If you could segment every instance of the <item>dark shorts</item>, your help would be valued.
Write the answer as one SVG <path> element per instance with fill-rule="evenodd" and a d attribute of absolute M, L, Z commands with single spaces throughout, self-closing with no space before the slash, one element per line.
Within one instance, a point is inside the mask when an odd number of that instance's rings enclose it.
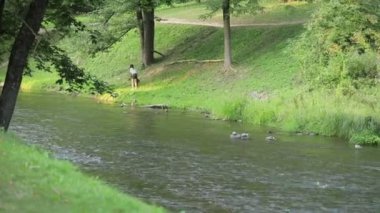
<path fill-rule="evenodd" d="M 132 74 L 131 78 L 133 79 L 137 79 L 138 78 L 137 74 Z"/>

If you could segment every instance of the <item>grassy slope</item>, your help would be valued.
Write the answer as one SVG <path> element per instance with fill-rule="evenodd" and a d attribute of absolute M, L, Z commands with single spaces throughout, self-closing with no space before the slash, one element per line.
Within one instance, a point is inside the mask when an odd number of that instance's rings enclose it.
<path fill-rule="evenodd" d="M 231 20 L 231 24 L 254 24 L 269 23 L 290 22 L 304 20 L 308 20 L 311 13 L 314 7 L 312 4 L 307 4 L 304 2 L 294 2 L 286 4 L 279 5 L 277 1 L 264 1 L 263 3 L 264 7 L 263 11 L 259 12 L 253 17 L 249 14 L 241 14 L 237 17 L 233 16 Z M 172 7 L 168 7 L 160 9 L 156 12 L 156 16 L 165 19 L 169 19 L 173 18 L 178 19 L 185 19 L 191 21 L 204 21 L 200 19 L 201 16 L 207 14 L 207 10 L 203 4 L 187 3 L 189 4 L 179 4 Z M 216 14 L 209 18 L 205 20 L 206 22 L 222 23 L 222 16 L 221 12 L 217 12 Z M 183 11 L 186 10 L 186 13 Z"/>
<path fill-rule="evenodd" d="M 97 179 L 88 177 L 82 174 L 70 163 L 53 159 L 49 157 L 47 153 L 22 145 L 18 140 L 11 136 L 0 134 L 0 212 L 103 212 L 165 212 L 164 209 L 147 205 L 136 199 L 121 193 L 107 186 Z"/>
<path fill-rule="evenodd" d="M 167 56 L 163 59 L 158 57 L 158 63 L 148 69 L 140 71 L 142 83 L 141 87 L 136 91 L 129 89 L 128 73 L 127 68 L 130 63 L 139 64 L 139 43 L 136 31 L 132 31 L 107 52 L 99 53 L 93 58 L 75 52 L 78 45 L 78 38 L 65 39 L 62 44 L 65 48 L 73 52 L 74 59 L 91 72 L 115 85 L 119 102 L 130 102 L 137 99 L 138 104 L 159 103 L 165 103 L 174 107 L 200 109 L 212 112 L 214 116 L 221 118 L 246 121 L 255 124 L 275 126 L 290 131 L 313 131 L 326 135 L 335 135 L 348 138 L 369 128 L 368 117 L 380 124 L 380 103 L 375 100 L 380 100 L 380 87 L 364 91 L 359 91 L 351 96 L 343 96 L 335 91 L 320 91 L 308 92 L 299 75 L 299 67 L 290 52 L 291 48 L 289 41 L 293 40 L 302 33 L 303 29 L 302 25 L 233 28 L 232 36 L 234 70 L 229 72 L 223 72 L 221 63 L 185 63 L 169 64 L 175 61 L 190 59 L 204 60 L 213 59 L 221 59 L 223 55 L 223 34 L 222 29 L 210 27 L 171 25 L 158 24 L 156 30 L 156 49 Z M 288 16 L 284 16 L 284 12 L 289 5 L 281 5 L 276 7 L 268 3 L 267 12 L 254 17 L 253 21 L 258 17 L 263 20 L 272 20 L 276 17 L 282 17 L 275 20 L 294 20 Z M 189 19 L 198 17 L 200 8 L 190 4 L 183 8 L 165 8 L 157 12 L 173 17 L 185 9 Z M 297 17 L 307 18 L 313 6 L 302 4 L 293 4 L 291 7 Z M 269 96 L 269 100 L 265 101 L 256 100 L 250 96 L 255 91 L 263 92 Z M 45 77 L 36 81 L 49 81 Z M 29 85 L 31 81 L 27 79 L 24 85 Z M 37 83 L 38 88 L 42 85 Z"/>

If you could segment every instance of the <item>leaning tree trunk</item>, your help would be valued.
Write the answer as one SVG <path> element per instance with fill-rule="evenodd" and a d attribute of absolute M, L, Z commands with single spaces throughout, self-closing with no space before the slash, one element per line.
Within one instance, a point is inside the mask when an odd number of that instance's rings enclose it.
<path fill-rule="evenodd" d="M 136 15 L 137 25 L 139 31 L 140 43 L 141 57 L 141 61 L 144 69 L 145 64 L 144 61 L 145 61 L 144 46 L 144 31 L 143 18 L 142 11 L 141 7 L 137 7 L 136 11 Z"/>
<path fill-rule="evenodd" d="M 39 30 L 48 4 L 48 0 L 34 0 L 30 5 L 28 12 L 13 45 L 9 59 L 7 72 L 5 81 L 0 99 L 0 128 L 5 129 L 3 130 L 7 132 L 11 119 L 15 106 L 20 86 L 22 80 L 23 72 L 27 62 L 27 58 L 34 41 Z"/>
<path fill-rule="evenodd" d="M 5 0 L 0 0 L 0 35 L 3 31 L 2 21 L 3 19 L 3 12 L 5 4 Z"/>
<path fill-rule="evenodd" d="M 228 0 L 224 0 L 223 3 L 223 16 L 224 36 L 224 69 L 227 70 L 231 68 L 232 62 L 231 43 L 231 35 L 230 16 L 230 1 Z"/>
<path fill-rule="evenodd" d="M 154 38 L 155 30 L 154 13 L 154 9 L 153 2 L 150 0 L 147 7 L 144 8 L 142 12 L 143 17 L 144 35 L 144 58 L 143 62 L 145 66 L 147 66 L 151 65 L 154 61 Z"/>

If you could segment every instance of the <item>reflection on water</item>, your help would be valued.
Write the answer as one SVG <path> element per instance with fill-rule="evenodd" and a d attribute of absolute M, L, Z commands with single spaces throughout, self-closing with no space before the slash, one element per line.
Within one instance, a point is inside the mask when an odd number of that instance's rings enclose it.
<path fill-rule="evenodd" d="M 297 136 L 281 133 L 275 134 L 279 141 L 275 143 L 268 143 L 264 140 L 266 129 L 257 129 L 243 124 L 206 120 L 196 113 L 173 111 L 166 112 L 157 110 L 122 108 L 115 106 L 96 104 L 92 99 L 45 94 L 21 94 L 11 128 L 27 141 L 52 151 L 57 158 L 67 159 L 79 165 L 83 171 L 99 177 L 123 191 L 152 203 L 164 206 L 175 211 L 182 210 L 189 212 L 359 212 L 380 212 L 380 152 L 378 148 L 365 148 L 357 150 L 343 142 L 332 138 Z M 250 133 L 251 139 L 247 141 L 233 141 L 228 137 L 233 130 L 241 132 L 245 131 Z"/>

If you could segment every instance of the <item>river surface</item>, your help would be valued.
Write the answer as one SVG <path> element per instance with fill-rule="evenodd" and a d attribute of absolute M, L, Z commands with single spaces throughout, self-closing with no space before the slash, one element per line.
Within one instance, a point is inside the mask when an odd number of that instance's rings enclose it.
<path fill-rule="evenodd" d="M 208 120 L 199 113 L 190 112 L 153 110 L 136 108 L 122 108 L 117 105 L 97 104 L 93 99 L 47 94 L 20 94 L 10 130 L 15 132 L 29 143 L 37 145 L 52 152 L 57 158 L 69 160 L 76 164 L 86 173 L 100 178 L 122 191 L 148 202 L 165 207 L 175 212 L 183 210 L 189 212 L 380 212 L 380 148 L 368 147 L 357 149 L 343 141 L 335 138 L 303 136 L 298 136 L 286 133 L 274 132 L 278 140 L 274 143 L 269 143 L 264 140 L 268 129 L 261 129 L 239 123 Z M 233 131 L 250 132 L 250 141 L 233 141 L 228 136 Z"/>

